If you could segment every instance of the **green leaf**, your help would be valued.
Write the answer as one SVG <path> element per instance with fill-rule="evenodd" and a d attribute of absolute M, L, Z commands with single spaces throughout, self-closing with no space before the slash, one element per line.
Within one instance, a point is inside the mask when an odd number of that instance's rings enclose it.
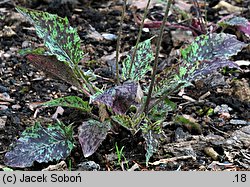
<path fill-rule="evenodd" d="M 126 115 L 117 115 L 111 116 L 112 120 L 114 121 L 125 128 L 131 131 L 132 133 L 133 134 L 137 132 L 138 131 L 138 127 L 142 120 L 144 119 L 145 115 L 144 113 L 142 114 L 138 117 L 137 118 L 133 117 L 131 118 L 130 116 Z"/>
<path fill-rule="evenodd" d="M 7 167 L 3 167 L 2 170 L 5 171 L 15 171 L 12 169 Z"/>
<path fill-rule="evenodd" d="M 79 126 L 78 131 L 78 138 L 82 148 L 82 151 L 84 155 L 84 157 L 88 157 L 92 155 L 95 152 L 106 137 L 109 130 L 110 130 L 111 126 L 109 121 L 101 122 L 94 120 L 88 120 L 90 121 L 83 122 L 81 126 Z"/>
<path fill-rule="evenodd" d="M 153 92 L 153 96 L 161 98 L 162 96 L 166 96 L 178 91 L 183 88 L 188 86 L 192 84 L 190 83 L 184 79 L 180 79 L 177 75 L 177 71 L 176 70 L 171 68 L 172 69 L 166 69 L 162 72 L 156 76 L 156 80 Z"/>
<path fill-rule="evenodd" d="M 149 70 L 150 72 L 151 68 L 150 63 L 154 58 L 153 52 L 151 48 L 151 39 L 148 39 L 143 42 L 139 43 L 137 49 L 136 54 L 134 60 L 134 65 L 133 65 L 131 70 L 131 74 L 129 76 L 129 72 L 131 65 L 132 59 L 133 49 L 131 50 L 126 58 L 122 63 L 123 65 L 122 72 L 122 76 L 125 81 L 126 79 L 138 81 L 142 79 Z"/>
<path fill-rule="evenodd" d="M 157 123 L 153 123 L 149 120 L 151 119 L 145 119 L 143 126 L 141 126 L 142 133 L 143 137 L 145 140 L 146 146 L 145 144 L 146 156 L 146 165 L 148 166 L 149 159 L 151 158 L 154 153 L 158 151 L 159 143 L 160 143 L 160 139 L 163 133 L 162 127 L 161 127 L 160 123 L 156 122 Z"/>
<path fill-rule="evenodd" d="M 45 12 L 28 9 L 19 6 L 15 9 L 25 17 L 35 26 L 37 35 L 44 40 L 45 45 L 49 50 L 52 55 L 56 55 L 58 60 L 63 62 L 67 62 L 70 67 L 74 68 L 83 57 L 83 53 L 80 47 L 80 38 L 77 33 L 77 30 L 71 27 L 67 18 L 62 18 L 56 15 Z"/>
<path fill-rule="evenodd" d="M 86 112 L 91 112 L 91 108 L 92 109 L 89 105 L 87 101 L 83 101 L 80 97 L 74 96 L 65 96 L 67 97 L 57 98 L 59 99 L 54 99 L 50 101 L 40 104 L 42 106 L 53 107 L 57 106 L 66 107 L 77 109 Z"/>
<path fill-rule="evenodd" d="M 193 122 L 185 117 L 183 116 L 177 115 L 174 120 L 175 123 L 178 123 L 189 130 L 192 134 L 195 134 L 200 135 L 202 132 L 201 125 L 199 123 Z"/>
<path fill-rule="evenodd" d="M 25 49 L 21 49 L 18 51 L 20 55 L 24 55 L 22 56 L 29 54 L 40 55 L 44 55 L 46 51 L 45 50 L 44 48 L 40 48 L 34 49 L 27 48 Z"/>
<path fill-rule="evenodd" d="M 55 125 L 50 125 L 46 128 L 37 123 L 32 127 L 28 128 L 22 133 L 20 138 L 12 146 L 11 150 L 5 154 L 5 164 L 12 167 L 16 167 L 23 168 L 32 166 L 34 161 L 41 163 L 45 162 L 46 163 L 50 161 L 56 160 L 56 161 L 67 158 L 71 152 L 74 146 L 73 141 L 73 132 L 70 127 L 67 127 L 58 121 Z"/>
<path fill-rule="evenodd" d="M 163 122 L 166 118 L 168 114 L 168 112 L 172 111 L 176 108 L 176 104 L 168 99 L 166 97 L 166 99 L 153 107 L 149 113 L 149 118 L 153 121 L 159 121 Z"/>

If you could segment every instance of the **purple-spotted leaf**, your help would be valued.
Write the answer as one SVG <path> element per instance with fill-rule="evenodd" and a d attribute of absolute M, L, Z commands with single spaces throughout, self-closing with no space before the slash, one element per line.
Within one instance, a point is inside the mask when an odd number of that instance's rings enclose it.
<path fill-rule="evenodd" d="M 198 75 L 205 75 L 211 73 L 216 70 L 223 67 L 227 66 L 233 68 L 238 68 L 238 66 L 228 59 L 232 56 L 237 54 L 242 48 L 248 45 L 243 42 L 237 40 L 236 36 L 229 34 L 222 33 L 216 34 L 215 33 L 210 35 L 203 35 L 196 38 L 194 42 L 193 42 L 186 48 L 181 50 L 182 58 L 183 56 L 183 61 L 179 68 L 178 75 L 180 79 L 189 81 L 195 79 L 193 78 L 198 78 Z"/>
<path fill-rule="evenodd" d="M 20 138 L 11 146 L 11 150 L 5 154 L 5 164 L 12 167 L 16 167 L 23 168 L 32 166 L 34 161 L 41 163 L 46 163 L 50 161 L 56 160 L 56 161 L 67 158 L 71 152 L 74 146 L 73 141 L 73 131 L 71 126 L 68 127 L 59 122 L 55 123 L 57 124 L 50 125 L 46 128 L 37 123 L 32 127 L 28 128 L 22 133 Z"/>
<path fill-rule="evenodd" d="M 67 97 L 63 97 L 51 100 L 40 104 L 40 106 L 55 107 L 59 106 L 63 107 L 67 107 L 77 109 L 85 112 L 89 112 L 91 111 L 91 107 L 90 107 L 88 102 L 87 101 L 83 101 L 80 97 L 74 96 L 65 96 Z"/>
<path fill-rule="evenodd" d="M 115 122 L 127 129 L 131 131 L 133 135 L 134 134 L 138 131 L 138 128 L 140 124 L 145 117 L 145 115 L 143 112 L 140 116 L 136 117 L 131 117 L 127 115 L 115 115 L 111 116 L 111 119 Z"/>
<path fill-rule="evenodd" d="M 197 69 L 191 74 L 188 77 L 189 80 L 193 80 L 204 75 L 210 74 L 210 73 L 214 72 L 223 67 L 226 67 L 240 69 L 240 68 L 237 64 L 232 61 L 225 59 L 221 59 L 219 58 L 212 61 L 204 61 L 204 62 L 199 64 Z"/>
<path fill-rule="evenodd" d="M 153 52 L 151 46 L 151 39 L 148 39 L 138 44 L 137 50 L 136 53 L 134 60 L 133 66 L 131 67 L 132 63 L 132 57 L 134 49 L 131 50 L 125 60 L 123 61 L 122 76 L 124 80 L 131 80 L 138 81 L 142 79 L 149 70 L 150 72 L 151 68 L 150 63 L 154 58 Z M 130 68 L 131 70 L 131 72 L 130 73 Z"/>
<path fill-rule="evenodd" d="M 25 57 L 36 67 L 36 68 L 43 71 L 64 81 L 80 89 L 82 88 L 82 86 L 76 75 L 74 74 L 73 70 L 69 67 L 63 62 L 59 61 L 55 56 L 47 56 L 34 54 L 30 54 Z"/>
<path fill-rule="evenodd" d="M 246 18 L 242 17 L 231 17 L 227 19 L 220 22 L 219 25 L 223 27 L 232 26 L 236 28 L 238 30 L 250 36 L 250 23 Z"/>
<path fill-rule="evenodd" d="M 222 33 L 218 33 L 220 34 L 213 33 L 215 34 L 203 35 L 202 35 L 196 38 L 194 42 L 192 42 L 189 46 L 184 49 L 181 50 L 181 55 L 182 53 L 183 60 L 187 61 L 187 63 L 192 63 L 192 67 L 194 67 L 194 63 L 198 62 L 207 61 L 212 61 L 216 59 L 216 58 L 227 59 L 232 56 L 235 55 L 245 47 L 248 45 L 243 42 L 237 40 L 236 36 L 230 34 Z"/>
<path fill-rule="evenodd" d="M 238 30 L 246 34 L 250 37 L 250 22 L 248 22 L 246 26 L 238 26 Z"/>
<path fill-rule="evenodd" d="M 27 20 L 35 26 L 37 35 L 44 40 L 45 45 L 49 50 L 51 54 L 56 56 L 58 60 L 66 63 L 73 69 L 83 57 L 83 52 L 80 47 L 80 38 L 77 33 L 77 30 L 71 27 L 67 18 L 62 18 L 56 15 L 57 14 L 52 14 L 45 12 L 28 9 L 21 7 L 16 7 L 17 11 L 23 15 Z"/>
<path fill-rule="evenodd" d="M 228 26 L 226 25 L 233 26 L 247 26 L 248 22 L 248 21 L 247 19 L 243 17 L 234 16 L 232 17 L 231 17 L 227 19 L 220 22 L 219 21 L 219 25 L 224 26 Z"/>
<path fill-rule="evenodd" d="M 106 137 L 107 134 L 111 127 L 109 120 L 101 123 L 101 122 L 94 120 L 88 120 L 90 121 L 83 122 L 81 126 L 79 126 L 78 131 L 78 138 L 81 145 L 84 156 L 87 157 L 91 156 L 98 148 L 103 141 Z"/>
<path fill-rule="evenodd" d="M 140 83 L 131 82 L 127 82 L 122 85 L 113 87 L 103 92 L 102 94 L 98 95 L 94 98 L 92 100 L 96 102 L 102 103 L 111 108 L 114 112 L 118 114 L 125 114 L 132 104 L 138 104 L 141 100 L 143 93 L 139 84 Z"/>
<path fill-rule="evenodd" d="M 149 120 L 151 119 L 145 119 L 144 123 L 141 127 L 143 137 L 145 140 L 145 145 L 146 155 L 145 153 L 146 159 L 146 165 L 148 165 L 149 160 L 152 156 L 154 153 L 158 151 L 159 144 L 163 134 L 161 123 L 155 122 L 157 123 L 153 123 Z"/>

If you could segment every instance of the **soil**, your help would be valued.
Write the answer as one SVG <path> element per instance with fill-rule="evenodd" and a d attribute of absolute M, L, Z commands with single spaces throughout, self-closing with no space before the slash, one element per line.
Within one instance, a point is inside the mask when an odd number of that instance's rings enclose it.
<path fill-rule="evenodd" d="M 185 97 L 179 96 L 177 92 L 171 96 L 172 100 L 177 103 L 178 107 L 176 111 L 168 114 L 168 120 L 163 123 L 164 127 L 165 137 L 158 152 L 154 154 L 147 168 L 145 164 L 145 143 L 140 133 L 133 135 L 121 126 L 109 133 L 106 139 L 94 154 L 85 159 L 78 142 L 69 158 L 63 163 L 67 169 L 76 170 L 164 170 L 170 171 L 179 170 L 196 170 L 200 171 L 211 170 L 250 170 L 250 64 L 241 66 L 242 71 L 225 71 L 221 77 L 220 72 L 201 81 L 194 82 L 194 86 L 185 89 Z M 63 17 L 68 16 L 71 26 L 77 27 L 82 43 L 83 49 L 87 55 L 81 64 L 85 69 L 90 68 L 95 72 L 108 79 L 114 79 L 115 60 L 108 55 L 114 54 L 116 47 L 116 39 L 104 39 L 98 34 L 107 33 L 116 35 L 119 28 L 122 5 L 121 1 L 93 1 L 89 4 L 82 1 L 76 4 L 70 3 L 60 3 L 60 1 L 20 1 L 10 0 L 0 4 L 0 120 L 0 169 L 4 167 L 4 155 L 9 149 L 10 144 L 14 142 L 26 128 L 32 126 L 37 120 L 44 124 L 54 121 L 51 118 L 57 108 L 48 108 L 37 111 L 31 107 L 34 103 L 45 101 L 67 95 L 77 95 L 87 100 L 84 96 L 71 86 L 60 80 L 51 78 L 28 63 L 25 57 L 19 55 L 18 50 L 29 46 L 36 47 L 42 45 L 42 41 L 37 37 L 34 29 L 15 9 L 15 5 L 18 5 L 57 14 Z M 133 9 L 128 4 L 126 12 L 121 43 L 121 53 L 127 52 L 135 44 L 139 29 L 134 19 L 133 13 L 142 17 L 143 10 Z M 173 38 L 172 29 L 165 27 L 164 38 L 161 51 L 159 68 L 163 67 L 165 63 L 169 63 L 166 59 L 171 52 L 181 47 L 186 41 L 177 42 Z M 74 123 L 75 127 L 88 117 L 75 110 L 64 108 L 64 114 L 58 118 L 66 124 Z M 186 124 L 174 123 L 173 118 L 177 115 L 184 115 L 199 124 L 199 129 L 194 129 Z M 163 17 L 163 7 L 160 3 L 150 8 L 148 18 L 161 21 Z M 208 21 L 216 23 L 222 16 L 221 9 L 215 10 L 207 6 Z M 250 48 L 246 47 L 233 60 L 241 60 L 250 61 Z M 158 32 L 158 27 L 143 31 L 141 41 L 150 38 Z M 57 162 L 37 164 L 23 170 L 41 170 Z M 124 145 L 122 161 L 119 165 L 115 147 L 116 142 L 120 149 Z M 227 1 L 235 6 L 250 7 L 250 1 L 243 1 L 239 5 L 233 1 Z M 107 80 L 100 80 L 97 84 L 101 87 L 108 87 L 112 86 Z M 250 20 L 250 15 L 249 11 L 243 11 L 240 15 Z M 210 108 L 218 110 L 216 114 L 207 115 Z M 244 40 L 249 43 L 249 38 L 238 36 L 239 40 Z M 176 19 L 174 13 L 169 18 L 170 23 Z M 230 30 L 224 32 L 236 32 Z"/>

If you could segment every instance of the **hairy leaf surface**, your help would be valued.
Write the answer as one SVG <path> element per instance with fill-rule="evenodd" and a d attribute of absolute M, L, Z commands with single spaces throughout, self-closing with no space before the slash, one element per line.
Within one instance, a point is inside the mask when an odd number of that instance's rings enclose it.
<path fill-rule="evenodd" d="M 104 140 L 105 140 L 107 134 L 111 127 L 109 120 L 101 123 L 101 122 L 94 120 L 88 120 L 90 121 L 83 122 L 81 126 L 79 126 L 78 131 L 78 138 L 81 145 L 84 156 L 87 157 L 91 156 L 98 148 L 103 141 Z"/>
<path fill-rule="evenodd" d="M 143 42 L 139 43 L 137 49 L 136 54 L 134 60 L 134 65 L 133 65 L 131 70 L 131 74 L 129 76 L 129 71 L 131 66 L 132 58 L 132 56 L 134 49 L 131 50 L 126 58 L 123 62 L 122 75 L 124 80 L 131 80 L 138 81 L 142 79 L 149 70 L 150 72 L 151 68 L 150 63 L 154 58 L 153 52 L 151 48 L 151 39 L 148 39 Z"/>
<path fill-rule="evenodd" d="M 67 18 L 62 18 L 56 15 L 57 14 L 52 14 L 45 12 L 28 9 L 21 7 L 16 7 L 17 11 L 25 17 L 35 26 L 37 35 L 44 40 L 45 45 L 49 50 L 51 54 L 56 56 L 58 60 L 63 62 L 67 62 L 70 67 L 74 68 L 83 57 L 83 53 L 80 47 L 80 38 L 77 33 L 77 30 L 71 27 Z"/>
<path fill-rule="evenodd" d="M 58 122 L 57 124 L 50 125 L 46 128 L 37 123 L 32 127 L 28 128 L 22 133 L 20 138 L 12 146 L 12 150 L 5 154 L 5 164 L 12 167 L 18 167 L 23 168 L 32 166 L 34 161 L 41 163 L 43 162 L 47 163 L 49 161 L 64 159 L 69 155 L 74 146 L 73 141 L 73 130 L 69 127 L 64 126 L 63 124 Z"/>

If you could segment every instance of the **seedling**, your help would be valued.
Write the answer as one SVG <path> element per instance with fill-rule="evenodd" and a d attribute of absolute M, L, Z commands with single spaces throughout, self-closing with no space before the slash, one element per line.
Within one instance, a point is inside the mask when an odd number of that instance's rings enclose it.
<path fill-rule="evenodd" d="M 140 130 L 145 140 L 146 158 L 146 164 L 148 164 L 150 157 L 157 151 L 164 134 L 162 127 L 162 123 L 166 118 L 169 111 L 174 111 L 176 106 L 168 97 L 172 94 L 187 86 L 191 85 L 191 81 L 198 79 L 202 79 L 204 75 L 212 73 L 223 67 L 227 66 L 230 68 L 240 68 L 232 61 L 231 57 L 248 45 L 240 41 L 233 35 L 229 34 L 221 33 L 204 34 L 199 36 L 190 44 L 181 48 L 180 53 L 182 54 L 178 58 L 178 64 L 157 74 L 158 57 L 164 25 L 161 28 L 161 33 L 157 45 L 157 51 L 155 57 L 151 48 L 151 38 L 139 43 L 132 49 L 122 63 L 122 75 L 118 78 L 120 85 L 114 85 L 110 89 L 104 90 L 94 85 L 92 81 L 96 76 L 93 72 L 89 71 L 85 72 L 78 66 L 79 61 L 83 58 L 84 54 L 80 45 L 80 38 L 77 33 L 76 29 L 71 27 L 67 18 L 61 18 L 54 14 L 17 7 L 17 10 L 35 26 L 37 35 L 44 41 L 45 48 L 26 51 L 26 57 L 33 65 L 42 70 L 53 75 L 78 88 L 89 100 L 75 96 L 69 96 L 45 102 L 40 105 L 42 107 L 51 107 L 62 106 L 77 109 L 89 116 L 78 128 L 78 138 L 82 148 L 83 154 L 86 158 L 95 152 L 106 137 L 108 132 L 114 123 L 118 124 L 130 130 L 134 136 Z M 74 146 L 73 131 L 71 126 L 64 125 L 61 121 L 50 125 L 46 128 L 38 123 L 24 131 L 19 139 L 12 146 L 10 151 L 5 154 L 5 164 L 12 167 L 28 167 L 32 166 L 34 161 L 41 162 L 45 162 L 64 159 L 69 156 Z M 142 87 L 140 81 L 146 78 L 150 72 L 152 75 L 150 78 L 151 82 Z M 118 157 L 118 162 L 121 162 L 123 147 L 119 150 L 116 144 L 116 149 Z M 165 21 L 172 1 L 168 1 L 164 19 Z M 149 64 L 154 60 L 153 67 Z"/>

